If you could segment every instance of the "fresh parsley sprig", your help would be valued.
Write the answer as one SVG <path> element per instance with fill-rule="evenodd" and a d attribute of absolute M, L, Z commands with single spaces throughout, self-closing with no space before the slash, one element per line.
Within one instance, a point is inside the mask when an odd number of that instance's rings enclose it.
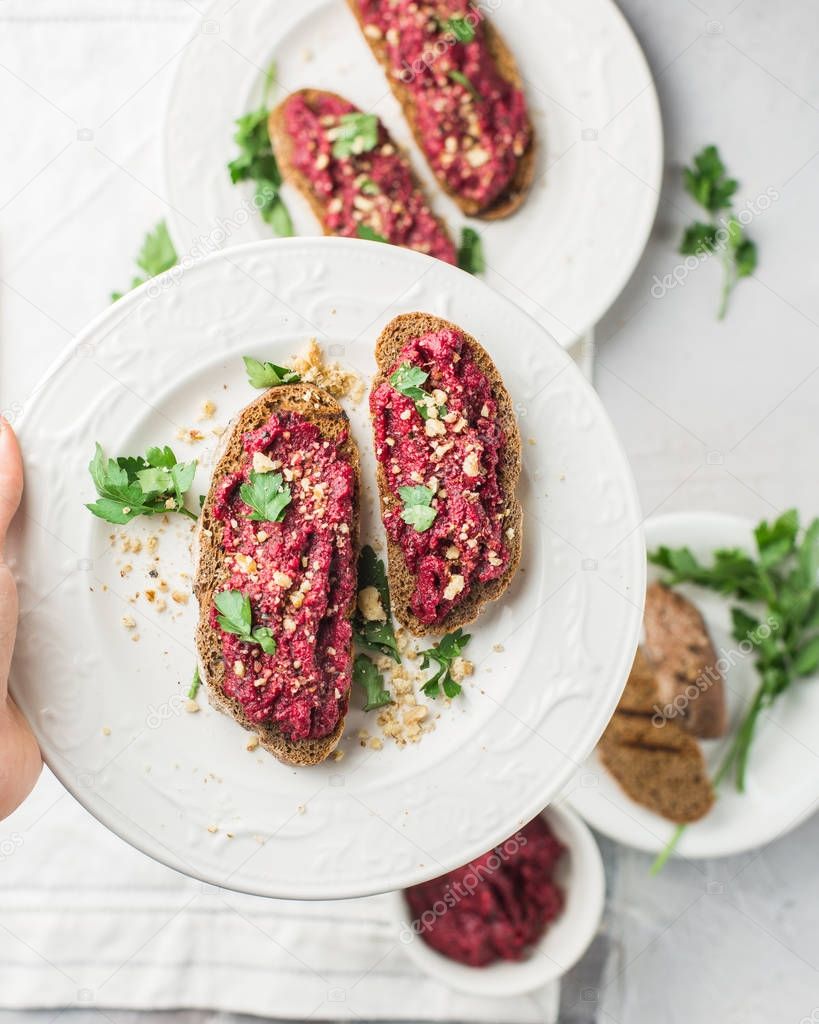
<path fill-rule="evenodd" d="M 469 227 L 463 227 L 458 252 L 458 264 L 459 268 L 474 275 L 483 273 L 486 268 L 482 239 L 476 231 Z"/>
<path fill-rule="evenodd" d="M 716 550 L 711 565 L 703 565 L 689 549 L 660 548 L 649 555 L 649 561 L 667 570 L 668 584 L 693 583 L 733 597 L 744 604 L 732 608 L 733 636 L 739 642 L 750 641 L 753 645 L 760 683 L 712 782 L 715 788 L 731 776 L 738 791 L 744 793 L 749 759 L 762 713 L 799 680 L 814 676 L 819 668 L 819 518 L 802 531 L 797 510 L 790 510 L 771 523 L 762 521 L 755 530 L 756 556 L 737 549 Z M 651 869 L 655 874 L 661 869 L 682 836 L 685 826 L 680 826 Z"/>
<path fill-rule="evenodd" d="M 218 613 L 217 618 L 218 624 L 224 631 L 238 636 L 246 643 L 259 645 L 265 653 L 272 655 L 276 653 L 277 645 L 271 629 L 265 626 L 253 628 L 252 619 L 252 611 L 249 597 L 238 590 L 228 590 L 215 595 L 214 602 Z"/>
<path fill-rule="evenodd" d="M 156 227 L 153 232 L 147 234 L 136 260 L 137 266 L 144 272 L 144 276 L 135 276 L 132 280 L 129 290 L 136 288 L 150 279 L 172 268 L 179 260 L 174 246 L 171 239 L 164 219 Z M 111 301 L 115 302 L 123 296 L 124 292 L 111 292 Z"/>
<path fill-rule="evenodd" d="M 341 159 L 371 151 L 378 145 L 379 137 L 379 123 L 376 115 L 362 112 L 353 112 L 342 115 L 338 126 L 331 130 L 330 136 L 333 140 L 332 154 L 337 159 Z"/>
<path fill-rule="evenodd" d="M 269 362 L 262 362 L 252 357 L 244 356 L 243 358 L 249 382 L 252 387 L 259 389 L 267 389 L 291 383 L 296 383 L 300 381 L 300 375 L 291 369 Z"/>
<path fill-rule="evenodd" d="M 408 363 L 402 363 L 393 373 L 390 378 L 390 385 L 402 395 L 412 398 L 415 402 L 425 400 L 428 396 L 421 386 L 427 381 L 429 374 L 421 368 Z"/>
<path fill-rule="evenodd" d="M 99 498 L 86 506 L 94 515 L 112 524 L 125 525 L 139 516 L 150 516 L 172 512 L 178 512 L 194 520 L 199 517 L 184 506 L 184 499 L 193 482 L 197 464 L 195 460 L 189 463 L 179 463 L 170 447 L 150 447 L 144 458 L 129 456 L 107 459 L 101 446 L 97 442 L 94 456 L 89 465 L 89 470 Z"/>
<path fill-rule="evenodd" d="M 438 669 L 422 688 L 425 695 L 434 699 L 440 695 L 441 689 L 447 698 L 452 699 L 462 692 L 462 687 L 452 678 L 451 669 L 454 660 L 459 657 L 471 638 L 470 634 L 464 634 L 461 628 L 443 637 L 439 644 L 422 652 L 421 668 L 425 669 L 437 664 Z"/>
<path fill-rule="evenodd" d="M 365 655 L 359 654 L 355 659 L 353 666 L 353 680 L 365 690 L 366 699 L 363 711 L 368 712 L 392 704 L 393 700 L 390 693 L 385 687 L 383 677 L 372 660 Z"/>
<path fill-rule="evenodd" d="M 282 178 L 270 140 L 268 127 L 269 109 L 269 96 L 275 81 L 275 64 L 267 72 L 263 100 L 261 106 L 236 120 L 237 129 L 234 139 L 239 148 L 239 155 L 227 165 L 233 184 L 245 181 L 254 181 L 256 204 L 262 217 L 273 229 L 277 235 L 285 237 L 294 235 L 293 224 L 288 210 L 280 196 Z"/>
<path fill-rule="evenodd" d="M 413 526 L 416 532 L 422 533 L 429 529 L 433 524 L 437 516 L 437 509 L 430 506 L 435 493 L 428 487 L 421 485 L 399 487 L 398 492 L 404 506 L 401 517 L 406 524 Z"/>
<path fill-rule="evenodd" d="M 423 419 L 428 419 L 430 415 L 427 406 L 431 396 L 420 386 L 428 380 L 429 374 L 419 367 L 413 366 L 409 363 L 401 363 L 390 377 L 390 384 L 397 392 L 413 400 L 417 410 Z M 444 405 L 439 408 L 439 416 L 447 415 L 447 407 Z"/>
<path fill-rule="evenodd" d="M 357 588 L 359 592 L 369 587 L 374 587 L 378 593 L 386 616 L 385 621 L 373 620 L 366 620 L 360 610 L 356 611 L 353 622 L 356 642 L 365 649 L 391 658 L 400 665 L 401 659 L 391 618 L 391 605 L 386 570 L 383 560 L 379 559 L 371 546 L 365 545 L 361 551 L 358 562 L 358 577 Z"/>
<path fill-rule="evenodd" d="M 710 215 L 707 222 L 697 221 L 686 228 L 679 248 L 680 254 L 699 256 L 721 250 L 725 274 L 718 319 L 724 319 L 730 296 L 740 279 L 751 275 L 756 268 L 758 255 L 755 243 L 748 239 L 740 222 L 731 214 L 733 198 L 738 188 L 737 180 L 728 176 L 717 147 L 710 144 L 694 156 L 693 166 L 684 168 L 683 179 L 686 191 Z"/>
<path fill-rule="evenodd" d="M 240 497 L 252 510 L 249 517 L 252 521 L 269 522 L 281 522 L 292 499 L 290 486 L 284 483 L 282 473 L 259 473 L 251 470 L 248 481 L 240 486 Z"/>

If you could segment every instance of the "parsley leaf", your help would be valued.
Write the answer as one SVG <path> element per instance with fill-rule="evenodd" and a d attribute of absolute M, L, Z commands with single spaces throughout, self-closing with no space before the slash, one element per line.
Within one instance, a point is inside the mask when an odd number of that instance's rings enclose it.
<path fill-rule="evenodd" d="M 421 387 L 427 380 L 429 375 L 426 371 L 409 363 L 402 363 L 390 378 L 390 385 L 401 394 L 414 400 L 422 400 L 426 398 L 426 394 Z"/>
<path fill-rule="evenodd" d="M 358 224 L 357 229 L 357 236 L 361 239 L 384 243 L 388 243 L 388 239 L 374 230 L 373 228 L 365 224 Z"/>
<path fill-rule="evenodd" d="M 458 265 L 460 269 L 475 275 L 483 273 L 486 268 L 482 240 L 479 234 L 473 229 L 465 226 L 462 231 L 460 245 L 458 251 Z"/>
<path fill-rule="evenodd" d="M 300 381 L 300 375 L 294 371 L 270 362 L 261 362 L 252 357 L 244 356 L 243 358 L 249 382 L 253 388 L 266 389 Z"/>
<path fill-rule="evenodd" d="M 427 381 L 429 374 L 419 367 L 415 367 L 408 363 L 402 363 L 390 378 L 390 383 L 394 389 L 404 396 L 412 399 L 420 416 L 424 419 L 430 418 L 430 413 L 427 407 L 430 397 L 420 386 Z M 438 416 L 445 416 L 448 410 L 445 404 L 438 407 Z"/>
<path fill-rule="evenodd" d="M 252 628 L 252 611 L 249 597 L 238 590 L 228 590 L 215 595 L 214 602 L 217 609 L 217 619 L 220 629 L 237 636 L 246 643 L 258 644 L 266 654 L 275 654 L 277 647 L 276 642 L 269 627 Z"/>
<path fill-rule="evenodd" d="M 277 645 L 271 629 L 268 627 L 260 627 L 252 631 L 251 637 L 252 641 L 259 644 L 264 652 L 271 655 L 276 653 Z"/>
<path fill-rule="evenodd" d="M 789 510 L 772 523 L 761 522 L 754 531 L 756 551 L 753 556 L 737 549 L 718 549 L 709 564 L 703 564 L 687 549 L 660 548 L 649 555 L 649 561 L 668 569 L 668 583 L 690 582 L 713 590 L 755 607 L 732 607 L 733 636 L 739 642 L 752 642 L 760 683 L 712 783 L 715 788 L 730 774 L 739 793 L 744 791 L 749 758 L 762 713 L 799 680 L 816 674 L 819 666 L 819 518 L 802 532 L 797 511 Z M 654 874 L 661 869 L 683 832 L 679 828 L 652 868 Z M 767 613 L 763 618 L 753 613 L 761 606 Z"/>
<path fill-rule="evenodd" d="M 378 592 L 386 617 L 385 621 L 373 620 L 366 620 L 358 608 L 353 621 L 356 641 L 364 649 L 387 656 L 400 664 L 401 660 L 391 619 L 391 607 L 389 589 L 384 561 L 380 560 L 371 546 L 365 545 L 361 551 L 358 562 L 358 577 L 357 588 L 359 592 L 369 587 L 374 587 Z"/>
<path fill-rule="evenodd" d="M 690 225 L 685 231 L 679 250 L 682 255 L 699 255 L 713 252 L 717 247 L 717 237 L 718 227 L 714 224 L 697 221 Z"/>
<path fill-rule="evenodd" d="M 461 71 L 453 69 L 448 72 L 448 77 L 453 81 L 460 85 L 468 91 L 469 91 L 475 101 L 481 101 L 481 96 L 469 78 Z"/>
<path fill-rule="evenodd" d="M 158 224 L 154 230 L 146 236 L 136 260 L 138 267 L 144 272 L 145 276 L 134 276 L 128 290 L 132 290 L 152 278 L 176 265 L 178 257 L 170 237 L 165 220 Z M 112 292 L 110 301 L 115 302 L 123 296 L 124 292 Z"/>
<path fill-rule="evenodd" d="M 743 238 L 735 247 L 734 252 L 734 259 L 737 277 L 739 278 L 751 275 L 757 267 L 758 257 L 756 244 L 747 238 Z"/>
<path fill-rule="evenodd" d="M 284 517 L 286 508 L 292 501 L 291 490 L 288 484 L 284 484 L 282 474 L 278 473 L 259 473 L 251 471 L 249 481 L 240 486 L 240 497 L 253 511 L 249 517 L 252 521 L 269 522 L 280 522 Z"/>
<path fill-rule="evenodd" d="M 727 176 L 726 169 L 717 148 L 711 144 L 695 155 L 692 166 L 683 169 L 683 180 L 686 191 L 711 216 L 708 222 L 696 221 L 685 229 L 679 248 L 681 255 L 701 256 L 721 251 L 724 270 L 724 281 L 718 319 L 724 319 L 731 293 L 741 278 L 750 276 L 757 267 L 757 248 L 754 242 L 747 238 L 739 221 L 730 214 L 733 198 L 738 188 L 738 181 Z M 718 222 L 717 214 L 724 214 Z"/>
<path fill-rule="evenodd" d="M 201 685 L 201 679 L 198 666 L 194 670 L 192 681 L 187 695 L 190 700 L 195 700 Z"/>
<path fill-rule="evenodd" d="M 379 133 L 379 123 L 376 115 L 360 112 L 352 112 L 341 116 L 339 125 L 331 131 L 330 136 L 334 141 L 332 152 L 335 159 L 341 159 L 371 151 L 378 145 Z"/>
<path fill-rule="evenodd" d="M 271 65 L 266 75 L 265 95 L 261 106 L 236 120 L 237 130 L 233 139 L 239 148 L 239 155 L 227 165 L 232 182 L 253 181 L 255 185 L 255 201 L 261 215 L 279 236 L 288 237 L 293 235 L 293 225 L 288 211 L 279 194 L 282 178 L 269 136 L 268 126 L 269 110 L 268 97 L 275 78 L 275 65 Z"/>
<path fill-rule="evenodd" d="M 142 515 L 150 516 L 175 511 L 196 520 L 197 516 L 184 506 L 185 493 L 191 488 L 196 469 L 197 462 L 179 464 L 170 448 L 148 448 L 147 458 L 128 456 L 108 460 L 98 442 L 89 469 L 99 499 L 85 506 L 96 516 L 112 524 L 123 525 Z"/>
<path fill-rule="evenodd" d="M 451 674 L 452 663 L 460 656 L 471 638 L 470 634 L 464 634 L 461 628 L 443 637 L 439 644 L 422 652 L 421 668 L 425 669 L 431 667 L 434 663 L 438 665 L 438 670 L 427 682 L 423 688 L 423 692 L 429 697 L 434 699 L 438 697 L 442 689 L 445 696 L 452 699 L 462 692 L 462 688 L 453 678 Z"/>
<path fill-rule="evenodd" d="M 372 178 L 367 178 L 361 182 L 359 188 L 363 195 L 376 195 L 380 194 L 381 190 L 378 184 Z"/>
<path fill-rule="evenodd" d="M 470 43 L 474 40 L 476 35 L 474 26 L 464 17 L 453 17 L 445 23 L 446 30 L 454 35 L 459 42 L 466 44 Z"/>
<path fill-rule="evenodd" d="M 415 528 L 416 532 L 424 532 L 431 527 L 437 516 L 437 510 L 431 507 L 431 503 L 434 496 L 433 490 L 422 485 L 399 487 L 399 495 L 404 504 L 404 508 L 401 514 L 402 521 Z"/>
<path fill-rule="evenodd" d="M 241 636 L 249 634 L 252 626 L 252 612 L 249 597 L 238 590 L 228 590 L 215 595 L 214 603 L 219 613 L 217 617 L 218 624 L 224 631 Z"/>
<path fill-rule="evenodd" d="M 732 198 L 738 187 L 738 182 L 726 176 L 726 169 L 716 146 L 708 145 L 695 155 L 692 167 L 684 167 L 683 178 L 686 190 L 699 205 L 709 212 L 714 213 L 731 208 Z"/>
<path fill-rule="evenodd" d="M 353 680 L 364 688 L 366 700 L 363 710 L 367 712 L 386 706 L 393 703 L 391 695 L 384 685 L 383 677 L 372 660 L 365 655 L 360 654 L 355 659 L 353 666 Z"/>

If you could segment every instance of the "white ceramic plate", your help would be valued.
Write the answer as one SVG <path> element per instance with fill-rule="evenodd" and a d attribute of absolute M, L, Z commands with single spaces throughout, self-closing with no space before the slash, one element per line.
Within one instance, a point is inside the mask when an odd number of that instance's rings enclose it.
<path fill-rule="evenodd" d="M 661 184 L 663 147 L 659 108 L 652 77 L 639 45 L 616 5 L 610 0 L 505 0 L 487 7 L 519 61 L 540 145 L 536 185 L 521 212 L 506 221 L 475 223 L 484 240 L 489 268 L 486 281 L 521 305 L 566 346 L 596 323 L 621 291 L 640 258 L 654 220 Z M 171 205 L 170 228 L 181 254 L 270 237 L 270 230 L 255 213 L 245 220 L 252 190 L 232 186 L 225 165 L 235 154 L 233 119 L 260 104 L 264 70 L 275 60 L 280 86 L 276 99 L 307 85 L 339 92 L 364 109 L 378 112 L 396 139 L 411 150 L 414 164 L 456 237 L 465 221 L 455 205 L 436 188 L 399 109 L 344 0 L 219 0 L 207 12 L 198 33 L 185 48 L 169 96 L 163 139 L 167 197 Z M 299 235 L 320 235 L 319 225 L 303 199 L 288 187 L 285 194 Z"/>
<path fill-rule="evenodd" d="M 454 961 L 437 952 L 413 931 L 410 912 L 402 892 L 393 892 L 391 897 L 398 938 L 407 954 L 425 972 L 456 989 L 480 996 L 503 998 L 530 992 L 553 983 L 566 974 L 583 955 L 595 937 L 603 912 L 605 900 L 605 878 L 602 857 L 593 835 L 578 816 L 565 806 L 553 804 L 542 813 L 554 834 L 566 846 L 566 853 L 558 865 L 554 878 L 565 894 L 565 904 L 562 913 L 547 930 L 526 959 L 520 962 L 498 962 L 486 967 L 474 968 Z"/>
<path fill-rule="evenodd" d="M 20 427 L 29 489 L 11 548 L 21 580 L 22 617 L 12 688 L 40 738 L 50 766 L 85 806 L 128 841 L 179 870 L 220 885 L 272 896 L 329 898 L 361 895 L 411 884 L 475 857 L 531 818 L 562 788 L 592 747 L 616 703 L 636 646 L 644 579 L 644 560 L 637 502 L 628 466 L 596 395 L 566 354 L 526 315 L 474 278 L 425 256 L 376 243 L 334 238 L 262 242 L 216 255 L 183 272 L 171 271 L 114 305 L 87 329 L 39 390 Z M 521 495 L 527 519 L 524 566 L 504 600 L 483 614 L 468 650 L 477 667 L 473 682 L 418 746 L 363 750 L 355 740 L 360 727 L 378 728 L 359 710 L 349 716 L 344 760 L 309 769 L 287 769 L 266 754 L 245 752 L 247 734 L 217 712 L 185 713 L 184 700 L 194 663 L 194 601 L 163 612 L 133 594 L 155 588 L 149 551 L 128 555 L 109 542 L 112 530 L 82 507 L 93 496 L 87 466 L 96 439 L 112 454 L 135 453 L 165 441 L 202 462 L 194 492 L 206 490 L 216 437 L 190 447 L 174 440 L 179 427 L 194 427 L 204 399 L 218 404 L 215 423 L 224 424 L 253 397 L 240 359 L 244 353 L 286 364 L 311 336 L 367 381 L 374 369 L 373 348 L 378 332 L 396 313 L 420 309 L 448 317 L 483 340 L 500 365 L 527 438 Z M 188 589 L 190 526 L 178 516 L 158 535 L 159 574 L 182 595 Z M 365 482 L 374 479 L 370 431 L 365 402 L 349 410 L 362 453 Z M 368 486 L 363 517 L 365 539 L 378 537 Z M 131 531 L 146 541 L 158 524 L 147 519 Z M 135 617 L 139 642 L 121 623 L 123 614 Z"/>
<path fill-rule="evenodd" d="M 707 817 L 686 829 L 677 852 L 688 858 L 724 857 L 763 845 L 783 835 L 803 821 L 816 808 L 819 795 L 819 681 L 807 681 L 794 687 L 763 715 L 750 757 L 745 794 L 739 794 L 728 779 L 719 789 L 719 799 Z M 570 792 L 571 803 L 593 828 L 624 844 L 652 853 L 662 850 L 676 827 L 630 800 L 605 771 L 595 751 L 574 778 Z M 707 513 L 689 513 L 654 518 L 646 523 L 646 542 L 649 552 L 662 544 L 674 547 L 688 546 L 699 557 L 708 560 L 716 548 L 733 547 L 754 551 L 753 524 L 742 519 Z M 719 654 L 733 663 L 725 675 L 732 734 L 759 683 L 752 656 L 743 656 L 731 634 L 730 602 L 711 591 L 685 585 L 679 591 L 695 602 L 705 618 Z M 712 774 L 720 762 L 730 740 L 701 741 Z M 659 578 L 659 571 L 649 566 L 649 579 Z"/>

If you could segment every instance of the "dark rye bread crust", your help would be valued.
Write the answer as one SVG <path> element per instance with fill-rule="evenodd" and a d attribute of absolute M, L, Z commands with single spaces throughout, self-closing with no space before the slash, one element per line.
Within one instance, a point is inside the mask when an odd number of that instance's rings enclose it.
<path fill-rule="evenodd" d="M 533 126 L 530 120 L 531 140 L 527 149 L 517 162 L 516 172 L 507 189 L 487 207 L 481 207 L 479 203 L 461 196 L 451 188 L 443 176 L 435 175 L 440 186 L 456 203 L 464 214 L 487 220 L 495 220 L 507 217 L 517 211 L 525 200 L 534 180 L 536 159 L 536 140 Z M 365 24 L 359 10 L 357 0 L 346 0 L 362 31 L 368 44 L 384 71 L 391 89 L 399 102 L 419 148 L 424 154 L 423 133 L 419 127 L 411 92 L 404 83 L 391 74 L 386 42 L 382 39 L 376 40 L 368 38 L 364 32 Z M 500 75 L 518 89 L 523 90 L 523 79 L 514 56 L 498 31 L 489 21 L 485 19 L 484 26 L 486 43 Z"/>
<path fill-rule="evenodd" d="M 328 226 L 326 221 L 327 205 L 332 196 L 325 200 L 316 194 L 309 179 L 296 168 L 293 158 L 295 143 L 286 127 L 284 109 L 288 102 L 296 96 L 302 96 L 310 107 L 314 106 L 320 96 L 325 95 L 344 101 L 343 97 L 332 92 L 313 89 L 303 89 L 289 95 L 285 100 L 271 111 L 268 120 L 268 132 L 281 173 L 286 180 L 295 186 L 306 199 L 319 222 L 325 235 L 335 234 Z M 447 225 L 439 216 L 435 215 L 424 187 L 413 171 L 412 173 L 415 189 L 424 199 L 442 233 L 452 242 Z M 397 153 L 401 153 L 411 166 L 409 155 L 403 151 L 387 132 L 388 141 L 395 147 Z"/>
<path fill-rule="evenodd" d="M 631 799 L 667 819 L 680 824 L 697 821 L 707 814 L 714 802 L 713 788 L 708 778 L 705 762 L 699 744 L 673 720 L 666 720 L 662 726 L 655 724 L 657 691 L 653 668 L 642 650 L 638 649 L 628 682 L 617 708 L 598 745 L 598 752 L 604 766 Z"/>
<path fill-rule="evenodd" d="M 452 322 L 424 313 L 400 314 L 386 326 L 377 340 L 375 354 L 379 372 L 373 380 L 372 391 L 388 380 L 388 372 L 406 343 L 431 332 L 450 329 L 461 334 L 475 362 L 488 379 L 498 410 L 498 418 L 505 437 L 498 466 L 500 490 L 506 500 L 503 530 L 514 529 L 514 537 L 504 539 L 510 551 L 509 566 L 502 577 L 484 584 L 476 584 L 463 602 L 455 606 L 441 622 L 432 627 L 420 621 L 411 610 L 411 601 L 415 586 L 415 577 L 407 566 L 401 547 L 387 538 L 389 586 L 393 612 L 402 624 L 416 636 L 452 631 L 475 620 L 487 602 L 498 599 L 507 589 L 518 567 L 522 551 L 523 511 L 516 494 L 522 464 L 521 441 L 512 401 L 492 360 L 477 340 Z M 377 463 L 377 480 L 382 508 L 397 502 L 389 490 L 383 467 Z"/>
<path fill-rule="evenodd" d="M 326 391 L 312 384 L 298 383 L 271 389 L 242 410 L 227 437 L 226 445 L 213 474 L 211 486 L 203 507 L 198 531 L 194 591 L 200 610 L 196 641 L 201 678 L 207 689 L 209 701 L 214 708 L 232 717 L 244 728 L 258 736 L 260 745 L 284 763 L 296 766 L 315 765 L 325 760 L 337 747 L 344 729 L 344 719 L 339 722 L 332 734 L 324 738 L 293 741 L 284 736 L 276 724 L 258 725 L 248 719 L 239 701 L 229 697 L 223 692 L 224 667 L 219 633 L 210 626 L 210 614 L 214 594 L 225 579 L 221 545 L 223 533 L 222 523 L 215 517 L 213 507 L 216 485 L 226 475 L 239 469 L 243 461 L 243 434 L 264 424 L 274 413 L 289 412 L 300 413 L 318 427 L 323 438 L 336 442 L 346 430 L 348 435 L 341 448 L 355 471 L 354 521 L 350 525 L 355 558 L 357 556 L 360 489 L 360 461 L 357 447 L 349 434 L 348 419 L 341 407 Z M 355 610 L 355 594 L 347 611 L 347 617 L 351 618 Z"/>

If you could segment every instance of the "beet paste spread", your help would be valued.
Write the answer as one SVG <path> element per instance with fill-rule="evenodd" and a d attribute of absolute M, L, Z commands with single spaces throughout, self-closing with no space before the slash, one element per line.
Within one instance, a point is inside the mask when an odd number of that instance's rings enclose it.
<path fill-rule="evenodd" d="M 415 920 L 414 928 L 430 946 L 449 958 L 473 967 L 485 966 L 499 960 L 522 960 L 529 948 L 540 939 L 549 924 L 561 914 L 564 903 L 563 893 L 553 880 L 555 868 L 565 849 L 541 818 L 536 818 L 516 835 L 480 858 L 453 872 L 405 891 L 405 898 Z"/>
<path fill-rule="evenodd" d="M 214 514 L 223 524 L 223 552 L 228 574 L 223 590 L 239 590 L 250 598 L 254 627 L 269 626 L 278 646 L 273 656 L 219 628 L 215 607 L 211 612 L 211 626 L 220 633 L 225 667 L 224 692 L 239 701 L 253 723 L 275 723 L 292 741 L 329 736 L 346 712 L 351 681 L 351 625 L 346 616 L 356 588 L 355 562 L 349 524 L 353 521 L 355 474 L 337 442 L 324 440 L 315 425 L 297 413 L 273 415 L 263 427 L 244 434 L 245 465 L 219 483 L 214 502 Z M 250 520 L 251 509 L 240 497 L 239 489 L 254 468 L 281 473 L 292 495 L 281 522 L 262 522 Z"/>
<path fill-rule="evenodd" d="M 368 38 L 385 43 L 389 61 L 388 73 L 401 82 L 409 92 L 416 112 L 417 130 L 430 165 L 454 193 L 486 207 L 507 189 L 516 172 L 518 162 L 532 142 L 532 131 L 524 95 L 500 74 L 487 41 L 483 12 L 461 0 L 356 0 Z M 451 30 L 452 18 L 460 30 L 457 35 Z M 460 41 L 472 35 L 471 42 Z"/>
<path fill-rule="evenodd" d="M 503 531 L 505 500 L 499 489 L 498 464 L 504 436 L 497 417 L 497 407 L 488 379 L 476 364 L 460 333 L 446 328 L 406 343 L 385 381 L 371 395 L 377 458 L 382 465 L 392 498 L 381 512 L 389 537 L 401 547 L 410 572 L 417 578 L 411 606 L 416 616 L 427 625 L 435 625 L 468 596 L 474 585 L 499 578 L 506 572 L 510 558 Z M 421 533 L 403 521 L 399 488 L 423 485 L 435 493 L 431 504 L 437 513 L 431 527 Z M 418 410 L 415 400 L 398 392 L 388 380 L 403 363 L 425 370 L 426 420 Z"/>
<path fill-rule="evenodd" d="M 391 243 L 426 253 L 451 264 L 456 263 L 456 251 L 450 239 L 430 209 L 423 194 L 418 187 L 408 160 L 392 143 L 383 125 L 378 124 L 378 144 L 369 151 L 338 158 L 333 156 L 334 132 L 339 126 L 343 115 L 360 112 L 354 105 L 331 94 L 322 94 L 309 104 L 303 95 L 297 93 L 284 105 L 285 128 L 294 141 L 293 164 L 309 181 L 313 190 L 326 205 L 325 220 L 328 228 L 336 235 L 358 237 L 360 227 L 368 227 Z"/>

